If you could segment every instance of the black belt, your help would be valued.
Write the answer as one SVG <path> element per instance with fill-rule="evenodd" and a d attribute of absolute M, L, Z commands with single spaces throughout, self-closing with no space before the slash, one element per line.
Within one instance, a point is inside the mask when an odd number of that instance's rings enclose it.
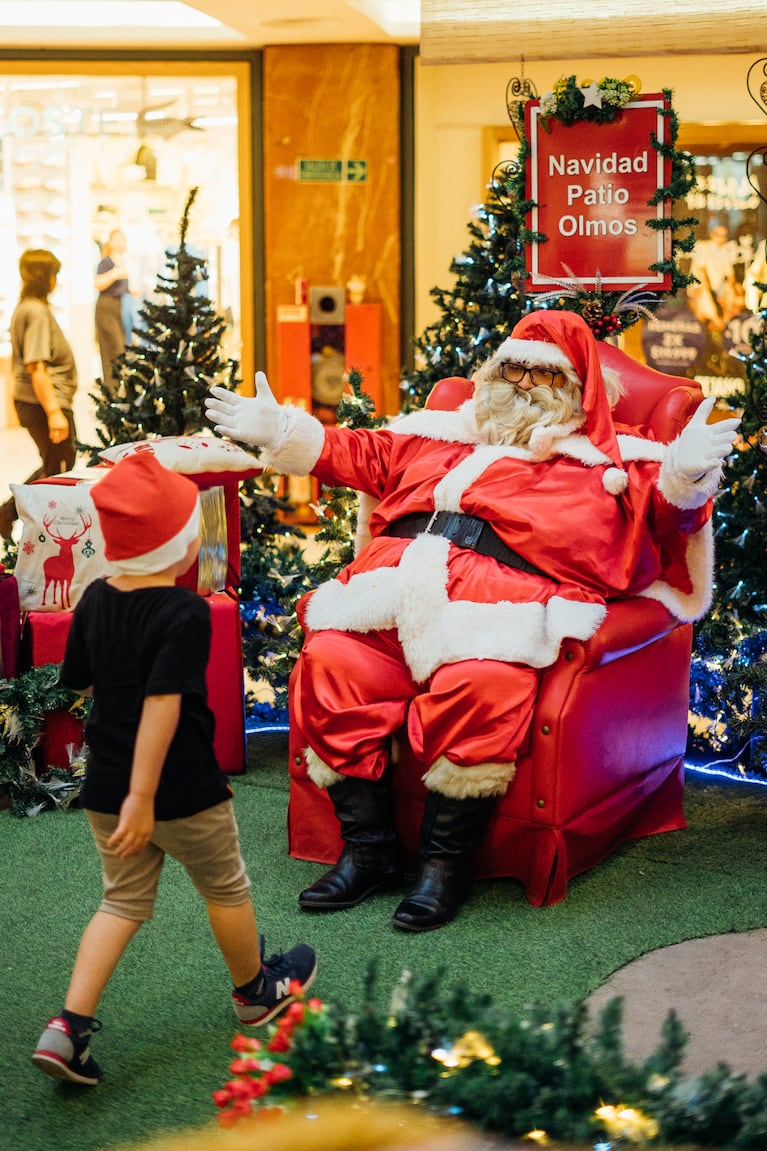
<path fill-rule="evenodd" d="M 413 538 L 422 533 L 440 536 L 459 546 L 493 558 L 506 565 L 545 578 L 551 578 L 540 569 L 523 558 L 505 544 L 495 533 L 490 525 L 481 518 L 462 513 L 445 512 L 412 513 L 395 520 L 386 527 L 382 534 L 400 538 Z"/>

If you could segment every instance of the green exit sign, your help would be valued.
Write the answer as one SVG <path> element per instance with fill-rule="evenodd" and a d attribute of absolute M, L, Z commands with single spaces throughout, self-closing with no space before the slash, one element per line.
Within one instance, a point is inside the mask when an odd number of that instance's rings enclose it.
<path fill-rule="evenodd" d="M 367 179 L 367 161 L 360 159 L 343 160 L 339 159 L 318 159 L 298 159 L 297 182 L 316 183 L 365 183 Z"/>

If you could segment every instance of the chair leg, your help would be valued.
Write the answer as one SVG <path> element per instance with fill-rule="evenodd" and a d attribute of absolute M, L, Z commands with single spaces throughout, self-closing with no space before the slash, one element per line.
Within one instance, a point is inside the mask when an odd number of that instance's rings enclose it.
<path fill-rule="evenodd" d="M 299 895 L 299 905 L 304 910 L 327 911 L 339 910 L 354 906 L 377 891 L 400 881 L 404 872 L 404 854 L 394 826 L 394 808 L 388 777 L 375 781 L 346 777 L 329 787 L 328 792 L 341 826 L 344 848 L 338 861 L 328 872 Z"/>
<path fill-rule="evenodd" d="M 391 921 L 396 928 L 413 932 L 432 930 L 448 923 L 457 915 L 471 888 L 471 864 L 474 853 L 483 838 L 496 803 L 496 796 L 455 798 L 428 791 L 422 823 L 422 846 L 419 858 L 419 869 L 414 888 L 399 905 Z"/>

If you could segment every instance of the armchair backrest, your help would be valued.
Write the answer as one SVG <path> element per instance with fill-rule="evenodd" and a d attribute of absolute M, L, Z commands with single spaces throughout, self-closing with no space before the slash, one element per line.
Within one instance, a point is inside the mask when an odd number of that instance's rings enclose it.
<path fill-rule="evenodd" d="M 658 441 L 669 442 L 682 430 L 703 398 L 702 390 L 696 382 L 685 378 L 665 374 L 635 360 L 624 352 L 607 343 L 600 342 L 598 346 L 600 360 L 603 366 L 619 373 L 625 392 L 614 409 L 614 417 L 617 423 L 637 428 Z M 473 394 L 473 381 L 460 377 L 448 377 L 436 384 L 427 398 L 425 405 L 428 409 L 454 410 Z"/>

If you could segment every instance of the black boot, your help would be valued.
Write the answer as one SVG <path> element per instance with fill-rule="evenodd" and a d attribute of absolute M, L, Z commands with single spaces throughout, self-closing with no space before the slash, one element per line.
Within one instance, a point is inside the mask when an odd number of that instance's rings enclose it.
<path fill-rule="evenodd" d="M 422 846 L 419 858 L 419 869 L 414 888 L 398 906 L 391 923 L 399 929 L 418 932 L 436 929 L 453 920 L 468 895 L 471 885 L 471 865 L 474 852 L 483 838 L 496 803 L 496 797 L 451 798 L 430 790 L 427 794 L 422 823 Z"/>
<path fill-rule="evenodd" d="M 299 905 L 304 910 L 333 911 L 354 906 L 375 892 L 401 880 L 404 872 L 404 856 L 394 825 L 393 801 L 387 777 L 372 781 L 348 776 L 328 788 L 345 844 L 342 854 L 334 867 L 299 895 Z"/>

